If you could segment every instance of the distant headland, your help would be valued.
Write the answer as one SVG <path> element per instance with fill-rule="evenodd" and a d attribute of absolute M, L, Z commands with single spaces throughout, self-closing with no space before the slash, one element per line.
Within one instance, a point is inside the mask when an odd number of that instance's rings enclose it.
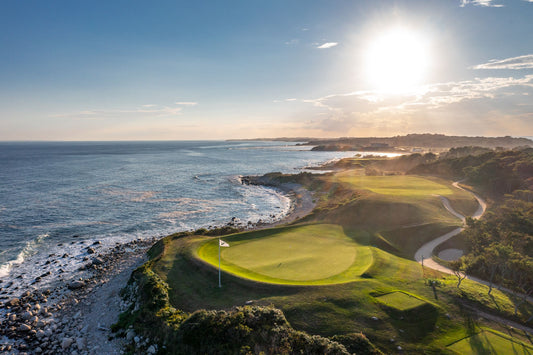
<path fill-rule="evenodd" d="M 533 140 L 526 138 L 521 138 L 508 136 L 496 137 L 470 136 L 449 136 L 442 134 L 433 134 L 426 133 L 422 134 L 409 134 L 401 136 L 385 137 L 351 137 L 329 138 L 292 137 L 244 139 L 239 141 L 249 141 L 253 140 L 268 141 L 278 141 L 299 142 L 300 145 L 313 146 L 312 150 L 329 151 L 407 151 L 411 152 L 419 150 L 445 150 L 456 147 L 469 146 L 475 146 L 489 148 L 500 148 L 510 149 L 522 146 L 533 146 Z M 228 141 L 237 141 L 236 139 Z"/>

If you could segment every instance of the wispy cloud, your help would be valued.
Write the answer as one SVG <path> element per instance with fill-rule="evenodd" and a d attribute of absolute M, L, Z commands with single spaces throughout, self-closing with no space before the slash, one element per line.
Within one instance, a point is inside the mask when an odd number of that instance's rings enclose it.
<path fill-rule="evenodd" d="M 327 42 L 322 44 L 316 47 L 319 49 L 328 49 L 334 47 L 338 45 L 338 42 Z"/>
<path fill-rule="evenodd" d="M 62 114 L 52 115 L 49 117 L 62 118 L 94 119 L 111 119 L 145 117 L 159 118 L 160 117 L 169 117 L 181 115 L 183 108 L 179 107 L 159 106 L 150 104 L 148 105 L 143 105 L 139 107 L 130 109 L 96 109 L 84 110 L 76 112 Z"/>
<path fill-rule="evenodd" d="M 296 38 L 289 40 L 285 42 L 285 45 L 289 46 L 293 46 L 299 44 L 300 40 Z"/>
<path fill-rule="evenodd" d="M 399 95 L 392 95 L 377 91 L 358 91 L 328 95 L 314 99 L 304 98 L 295 101 L 312 106 L 302 112 L 302 117 L 307 117 L 309 127 L 322 131 L 326 134 L 334 133 L 346 135 L 351 131 L 357 134 L 357 129 L 392 134 L 394 129 L 404 127 L 407 131 L 422 127 L 426 129 L 446 129 L 468 125 L 473 132 L 481 132 L 479 125 L 486 125 L 486 132 L 507 132 L 518 127 L 530 129 L 533 118 L 533 105 L 529 99 L 533 93 L 533 74 L 518 78 L 510 77 L 493 77 L 454 82 L 439 83 L 425 86 L 416 91 Z M 502 121 L 515 122 L 501 130 Z M 475 121 L 478 127 L 474 127 L 474 123 L 463 123 L 464 118 Z M 434 121 L 427 121 L 428 117 L 440 117 Z M 490 124 L 484 118 L 492 117 Z M 497 117 L 506 117 L 500 121 Z"/>
<path fill-rule="evenodd" d="M 472 4 L 476 6 L 491 7 L 504 7 L 504 5 L 500 4 L 496 4 L 495 5 L 494 0 L 461 0 L 461 7 L 464 7 L 469 4 Z"/>
<path fill-rule="evenodd" d="M 515 70 L 524 69 L 533 69 L 533 54 L 526 55 L 498 60 L 495 59 L 483 64 L 477 65 L 471 68 L 475 69 L 511 69 Z M 533 2 L 533 0 L 530 1 Z"/>
<path fill-rule="evenodd" d="M 179 101 L 181 102 L 175 102 L 176 105 L 191 106 L 195 106 L 199 103 L 195 102 L 185 102 Z"/>

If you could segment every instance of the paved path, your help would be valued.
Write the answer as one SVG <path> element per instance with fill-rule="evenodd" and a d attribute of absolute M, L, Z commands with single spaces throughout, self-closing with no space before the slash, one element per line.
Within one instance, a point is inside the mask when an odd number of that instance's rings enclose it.
<path fill-rule="evenodd" d="M 455 274 L 452 270 L 440 264 L 433 260 L 433 251 L 436 247 L 464 230 L 464 226 L 463 226 L 434 239 L 420 247 L 415 254 L 415 260 L 426 267 L 448 274 Z M 464 191 L 468 191 L 475 197 L 479 204 L 478 208 L 471 218 L 478 219 L 484 214 L 486 208 L 486 202 L 474 193 L 463 188 L 458 185 L 459 182 L 454 182 L 453 186 Z M 445 208 L 456 217 L 462 220 L 464 225 L 466 218 L 454 210 L 447 198 L 440 196 L 442 202 Z M 466 275 L 465 278 L 485 285 L 490 286 L 489 282 L 472 276 Z M 508 293 L 514 293 L 513 290 L 493 284 L 493 287 Z M 528 301 L 533 303 L 533 296 L 527 296 L 526 298 Z M 524 297 L 520 294 L 515 294 L 519 297 Z"/>
<path fill-rule="evenodd" d="M 433 255 L 433 250 L 439 245 L 461 232 L 465 227 L 458 227 L 458 228 L 439 237 L 430 241 L 419 248 L 415 254 L 415 260 L 423 265 L 423 266 L 449 274 L 453 274 L 452 270 L 435 262 L 432 257 Z M 475 194 L 472 193 L 478 202 L 479 206 L 475 213 L 471 217 L 478 220 L 484 213 L 486 209 L 486 205 L 485 201 Z M 454 210 L 447 198 L 440 196 L 440 198 L 445 208 L 453 215 L 462 220 L 464 226 L 465 223 L 465 217 Z M 468 191 L 458 185 L 458 182 L 454 182 L 453 186 L 461 190 Z M 468 278 L 479 282 L 478 279 L 466 276 Z"/>

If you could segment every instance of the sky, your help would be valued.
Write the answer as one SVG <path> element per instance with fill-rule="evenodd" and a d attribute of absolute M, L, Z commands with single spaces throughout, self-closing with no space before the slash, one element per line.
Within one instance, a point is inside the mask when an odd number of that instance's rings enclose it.
<path fill-rule="evenodd" d="M 533 0 L 342 0 L 196 1 L 96 0 L 88 1 L 24 0 L 1 0 L 0 5 L 0 141 L 39 140 L 188 140 L 281 137 L 391 136 L 412 133 L 435 133 L 476 136 L 533 136 Z"/>

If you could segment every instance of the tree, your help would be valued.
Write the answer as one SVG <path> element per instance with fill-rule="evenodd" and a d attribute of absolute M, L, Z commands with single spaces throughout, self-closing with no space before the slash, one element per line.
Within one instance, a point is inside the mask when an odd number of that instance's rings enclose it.
<path fill-rule="evenodd" d="M 460 287 L 461 282 L 466 278 L 466 266 L 465 266 L 463 258 L 451 262 L 450 265 L 450 269 L 451 269 L 458 280 L 457 286 L 455 287 L 460 288 Z"/>
<path fill-rule="evenodd" d="M 512 252 L 512 248 L 508 246 L 503 245 L 499 243 L 493 243 L 486 249 L 483 258 L 483 266 L 485 270 L 489 276 L 489 287 L 488 294 L 490 295 L 492 291 L 493 283 L 498 270 L 504 270 L 506 262 Z"/>
<path fill-rule="evenodd" d="M 510 277 L 512 282 L 510 286 L 516 298 L 520 296 L 521 300 L 520 302 L 515 302 L 514 314 L 517 315 L 519 306 L 527 301 L 527 297 L 532 293 L 533 289 L 532 285 L 533 283 L 533 258 L 525 258 L 517 253 L 513 253 L 513 258 L 509 261 Z"/>

